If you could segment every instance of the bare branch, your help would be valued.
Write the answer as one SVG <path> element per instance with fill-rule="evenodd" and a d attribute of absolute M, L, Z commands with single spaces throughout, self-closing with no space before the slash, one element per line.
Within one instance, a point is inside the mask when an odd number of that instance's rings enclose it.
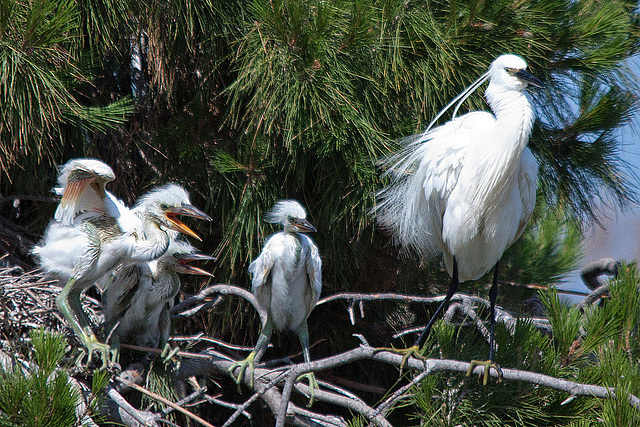
<path fill-rule="evenodd" d="M 117 412 L 118 417 L 115 417 L 111 410 L 109 416 L 110 419 L 121 422 L 130 427 L 138 427 L 142 426 L 147 427 L 158 427 L 158 425 L 155 421 L 155 415 L 149 412 L 144 411 L 140 411 L 135 408 L 112 387 L 108 387 L 107 395 L 111 401 L 118 407 Z"/>
<path fill-rule="evenodd" d="M 182 317 L 181 313 L 196 305 L 203 305 L 203 303 L 210 302 L 206 300 L 218 294 L 223 295 L 232 295 L 240 297 L 251 303 L 258 313 L 261 319 L 263 325 L 266 321 L 266 311 L 260 307 L 254 295 L 245 289 L 233 285 L 223 284 L 215 284 L 204 289 L 196 295 L 190 297 L 176 305 L 172 308 L 171 312 L 174 317 Z M 189 313 L 190 316 L 196 313 Z M 198 311 L 203 308 L 201 307 Z"/>
<path fill-rule="evenodd" d="M 166 405 L 171 407 L 177 411 L 206 427 L 212 427 L 214 426 L 203 419 L 189 411 L 178 405 L 134 383 L 125 380 L 118 377 L 116 377 L 116 381 L 118 381 Z"/>

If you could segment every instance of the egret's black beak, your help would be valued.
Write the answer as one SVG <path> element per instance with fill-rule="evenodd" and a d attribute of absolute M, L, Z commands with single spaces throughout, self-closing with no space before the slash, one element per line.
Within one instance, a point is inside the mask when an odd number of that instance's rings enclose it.
<path fill-rule="evenodd" d="M 518 70 L 515 74 L 519 79 L 533 86 L 538 87 L 543 87 L 544 83 L 539 79 L 524 69 L 520 69 L 522 70 Z"/>
<path fill-rule="evenodd" d="M 188 216 L 207 221 L 212 221 L 212 218 L 194 206 L 189 204 L 184 204 L 180 207 L 173 209 L 173 213 L 180 215 Z"/>
<path fill-rule="evenodd" d="M 296 229 L 296 231 L 301 232 L 316 232 L 316 228 L 309 222 L 305 219 L 296 219 L 296 220 L 292 222 L 292 224 Z"/>
<path fill-rule="evenodd" d="M 186 254 L 182 256 L 181 261 L 184 260 L 185 262 L 200 261 L 198 260 L 215 261 L 216 259 L 216 257 L 215 257 L 200 253 L 193 253 L 191 254 Z"/>

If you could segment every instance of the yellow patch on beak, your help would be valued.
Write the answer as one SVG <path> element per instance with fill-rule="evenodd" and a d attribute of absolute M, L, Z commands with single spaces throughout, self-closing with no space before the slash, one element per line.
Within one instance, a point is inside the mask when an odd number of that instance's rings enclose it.
<path fill-rule="evenodd" d="M 197 240 L 202 241 L 202 238 L 198 235 L 191 229 L 177 218 L 177 214 L 170 212 L 165 212 L 165 217 L 173 227 L 172 228 L 184 234 L 188 235 L 197 239 Z"/>

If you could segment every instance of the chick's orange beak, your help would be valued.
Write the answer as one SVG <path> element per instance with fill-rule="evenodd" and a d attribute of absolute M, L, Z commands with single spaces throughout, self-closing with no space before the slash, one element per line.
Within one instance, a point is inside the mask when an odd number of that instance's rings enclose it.
<path fill-rule="evenodd" d="M 207 271 L 194 266 L 187 264 L 192 261 L 203 260 L 215 260 L 216 258 L 204 254 L 196 253 L 193 254 L 185 255 L 180 259 L 179 263 L 184 270 L 182 272 L 187 274 L 202 275 L 212 277 L 214 277 L 214 275 Z"/>
<path fill-rule="evenodd" d="M 179 215 L 188 216 L 208 221 L 212 221 L 212 218 L 200 210 L 193 206 L 188 204 L 184 204 L 181 206 L 172 208 L 165 213 L 165 216 L 170 223 L 177 231 L 195 238 L 202 242 L 202 238 L 176 217 Z"/>
<path fill-rule="evenodd" d="M 170 212 L 166 212 L 165 215 L 166 219 L 168 220 L 172 227 L 174 229 L 184 234 L 191 236 L 200 241 L 203 239 L 185 224 L 177 218 L 177 214 Z"/>

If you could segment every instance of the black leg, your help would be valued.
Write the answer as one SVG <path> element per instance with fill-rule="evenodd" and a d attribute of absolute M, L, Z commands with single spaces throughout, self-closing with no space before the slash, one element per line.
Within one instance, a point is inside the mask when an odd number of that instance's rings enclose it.
<path fill-rule="evenodd" d="M 489 359 L 492 363 L 494 361 L 495 341 L 494 334 L 495 336 L 495 303 L 497 295 L 498 289 L 498 283 L 497 279 L 498 273 L 498 262 L 495 266 L 493 280 L 491 288 L 489 293 L 490 301 L 491 320 L 490 327 L 490 344 Z"/>
<path fill-rule="evenodd" d="M 420 336 L 417 340 L 414 346 L 420 348 L 424 344 L 432 326 L 439 314 L 446 306 L 450 300 L 457 290 L 459 285 L 458 272 L 458 266 L 457 261 L 455 257 L 453 257 L 453 269 L 451 281 L 445 298 L 438 307 L 426 326 Z"/>
<path fill-rule="evenodd" d="M 481 378 L 483 378 L 482 383 L 485 388 L 487 386 L 490 369 L 494 368 L 498 377 L 498 382 L 502 382 L 502 371 L 499 365 L 494 362 L 495 344 L 495 303 L 497 295 L 498 285 L 497 279 L 498 271 L 498 264 L 495 265 L 494 274 L 492 285 L 489 293 L 490 301 L 491 320 L 490 327 L 490 343 L 489 360 L 485 361 L 473 360 L 471 361 L 467 372 L 467 376 L 470 376 L 476 366 L 483 366 L 484 368 L 483 374 Z"/>

